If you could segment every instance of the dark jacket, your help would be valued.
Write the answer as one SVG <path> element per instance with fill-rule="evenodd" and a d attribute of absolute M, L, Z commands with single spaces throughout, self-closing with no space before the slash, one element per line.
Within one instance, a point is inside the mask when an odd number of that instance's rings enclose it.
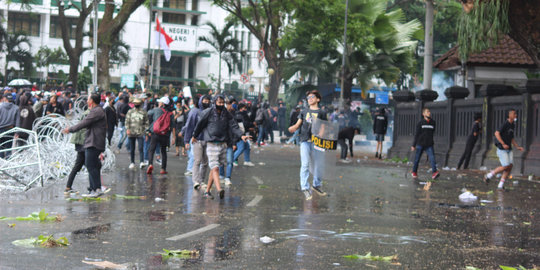
<path fill-rule="evenodd" d="M 388 123 L 388 119 L 386 115 L 378 113 L 378 114 L 375 115 L 374 120 L 373 129 L 373 133 L 378 134 L 382 134 L 382 135 L 386 134 L 387 130 Z"/>
<path fill-rule="evenodd" d="M 117 115 L 116 110 L 114 106 L 108 106 L 104 109 L 106 114 L 107 120 L 107 126 L 108 130 L 114 130 L 114 129 L 117 125 Z"/>
<path fill-rule="evenodd" d="M 434 120 L 430 119 L 429 122 L 424 119 L 426 118 L 422 118 L 422 120 L 418 123 L 416 127 L 416 131 L 414 139 L 412 146 L 415 147 L 418 145 L 424 147 L 429 147 L 434 145 L 434 141 L 433 138 L 435 130 L 436 125 Z"/>
<path fill-rule="evenodd" d="M 32 105 L 28 104 L 30 98 L 26 95 L 22 95 L 20 98 L 20 102 L 21 106 L 19 108 L 19 120 L 17 126 L 24 129 L 31 130 L 32 130 L 34 120 L 36 119 L 36 116 L 33 110 Z M 26 139 L 28 134 L 26 133 L 19 133 L 19 136 L 24 139 Z"/>
<path fill-rule="evenodd" d="M 98 150 L 104 151 L 106 142 L 106 133 L 107 121 L 105 112 L 103 108 L 99 106 L 95 106 L 97 107 L 92 108 L 86 117 L 77 124 L 69 128 L 69 132 L 72 133 L 84 128 L 87 128 L 86 135 L 84 143 L 84 149 L 94 147 Z"/>
<path fill-rule="evenodd" d="M 191 143 L 191 138 L 193 137 L 193 133 L 197 124 L 199 120 L 199 116 L 202 111 L 202 103 L 203 97 L 201 97 L 198 103 L 198 107 L 195 107 L 191 109 L 188 115 L 187 120 L 182 130 L 183 131 L 184 141 L 187 145 Z M 198 140 L 203 140 L 203 136 L 201 133 L 198 138 L 197 136 L 196 139 Z"/>
<path fill-rule="evenodd" d="M 236 121 L 231 113 L 225 109 L 219 113 L 216 108 L 213 106 L 205 110 L 200 114 L 200 118 L 197 124 L 193 133 L 193 137 L 197 137 L 201 134 L 203 134 L 203 140 L 209 142 L 226 142 L 228 143 L 233 140 L 232 136 L 235 136 L 239 138 L 243 135 Z"/>
<path fill-rule="evenodd" d="M 235 117 L 237 122 L 239 123 L 243 123 L 243 125 L 246 133 L 250 128 L 254 128 L 254 127 L 253 123 L 252 123 L 247 111 L 237 111 Z"/>

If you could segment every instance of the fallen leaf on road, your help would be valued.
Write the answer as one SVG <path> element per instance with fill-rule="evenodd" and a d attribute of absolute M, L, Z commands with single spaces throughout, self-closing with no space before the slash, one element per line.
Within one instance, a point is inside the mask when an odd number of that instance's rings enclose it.
<path fill-rule="evenodd" d="M 97 261 L 99 262 L 87 261 L 83 260 L 82 262 L 86 264 L 93 265 L 103 269 L 126 269 L 128 268 L 127 265 L 123 264 L 118 264 L 107 261 Z"/>

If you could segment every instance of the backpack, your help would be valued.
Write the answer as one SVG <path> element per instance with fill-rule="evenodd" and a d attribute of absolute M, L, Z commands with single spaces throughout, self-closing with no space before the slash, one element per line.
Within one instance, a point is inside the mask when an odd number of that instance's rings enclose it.
<path fill-rule="evenodd" d="M 153 124 L 153 130 L 154 134 L 161 135 L 165 135 L 169 132 L 171 123 L 170 116 L 171 116 L 171 112 L 165 110 L 162 107 L 163 113 Z"/>
<path fill-rule="evenodd" d="M 262 109 L 258 109 L 260 110 L 257 110 L 256 114 L 255 121 L 258 125 L 262 124 L 264 120 L 264 110 Z"/>

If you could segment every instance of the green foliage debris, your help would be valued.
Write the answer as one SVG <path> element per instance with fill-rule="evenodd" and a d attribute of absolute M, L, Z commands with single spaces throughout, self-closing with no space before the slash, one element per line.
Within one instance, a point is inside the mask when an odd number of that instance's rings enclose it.
<path fill-rule="evenodd" d="M 30 248 L 33 247 L 61 247 L 68 246 L 69 242 L 67 238 L 65 237 L 61 237 L 57 239 L 55 239 L 52 235 L 46 236 L 40 235 L 36 238 L 32 237 L 32 238 L 17 240 L 16 240 L 11 243 L 17 246 L 18 246 Z"/>
<path fill-rule="evenodd" d="M 6 217 L 4 216 L 0 217 L 0 220 L 7 220 L 28 221 L 36 221 L 43 222 L 54 221 L 58 221 L 56 222 L 62 221 L 62 219 L 59 215 L 55 216 L 49 216 L 49 212 L 47 214 L 43 208 L 40 212 L 34 212 L 29 215 L 25 217 Z"/>
<path fill-rule="evenodd" d="M 162 257 L 163 260 L 168 260 L 166 259 L 173 258 L 188 259 L 195 258 L 199 256 L 199 251 L 197 250 L 171 250 L 163 249 L 163 252 L 159 253 Z"/>
<path fill-rule="evenodd" d="M 344 258 L 358 260 L 358 259 L 363 260 L 378 261 L 382 261 L 392 263 L 397 263 L 397 255 L 387 256 L 375 256 L 371 255 L 371 252 L 369 252 L 365 255 L 354 254 L 352 255 L 347 255 L 343 256 Z"/>
<path fill-rule="evenodd" d="M 124 195 L 116 194 L 112 196 L 113 198 L 118 199 L 127 199 L 125 200 L 134 199 L 139 199 L 143 200 L 146 199 L 146 196 L 136 196 Z"/>

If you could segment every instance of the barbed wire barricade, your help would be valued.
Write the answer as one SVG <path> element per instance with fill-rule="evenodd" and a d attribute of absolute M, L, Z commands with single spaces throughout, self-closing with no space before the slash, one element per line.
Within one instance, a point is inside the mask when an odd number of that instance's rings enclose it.
<path fill-rule="evenodd" d="M 86 110 L 86 97 L 82 96 L 75 101 L 73 108 L 68 114 L 69 118 L 56 114 L 51 114 L 34 120 L 33 131 L 15 128 L 1 134 L 0 137 L 9 138 L 2 146 L 0 150 L 0 191 L 8 191 L 27 190 L 40 182 L 42 186 L 48 183 L 54 183 L 66 177 L 70 172 L 74 164 L 76 154 L 74 145 L 70 142 L 71 134 L 63 134 L 62 130 L 77 123 L 81 118 L 82 113 Z M 115 164 L 115 155 L 107 144 L 102 163 L 102 171 L 113 170 Z M 86 173 L 85 167 L 81 173 Z M 19 138 L 14 137 L 18 132 Z"/>

